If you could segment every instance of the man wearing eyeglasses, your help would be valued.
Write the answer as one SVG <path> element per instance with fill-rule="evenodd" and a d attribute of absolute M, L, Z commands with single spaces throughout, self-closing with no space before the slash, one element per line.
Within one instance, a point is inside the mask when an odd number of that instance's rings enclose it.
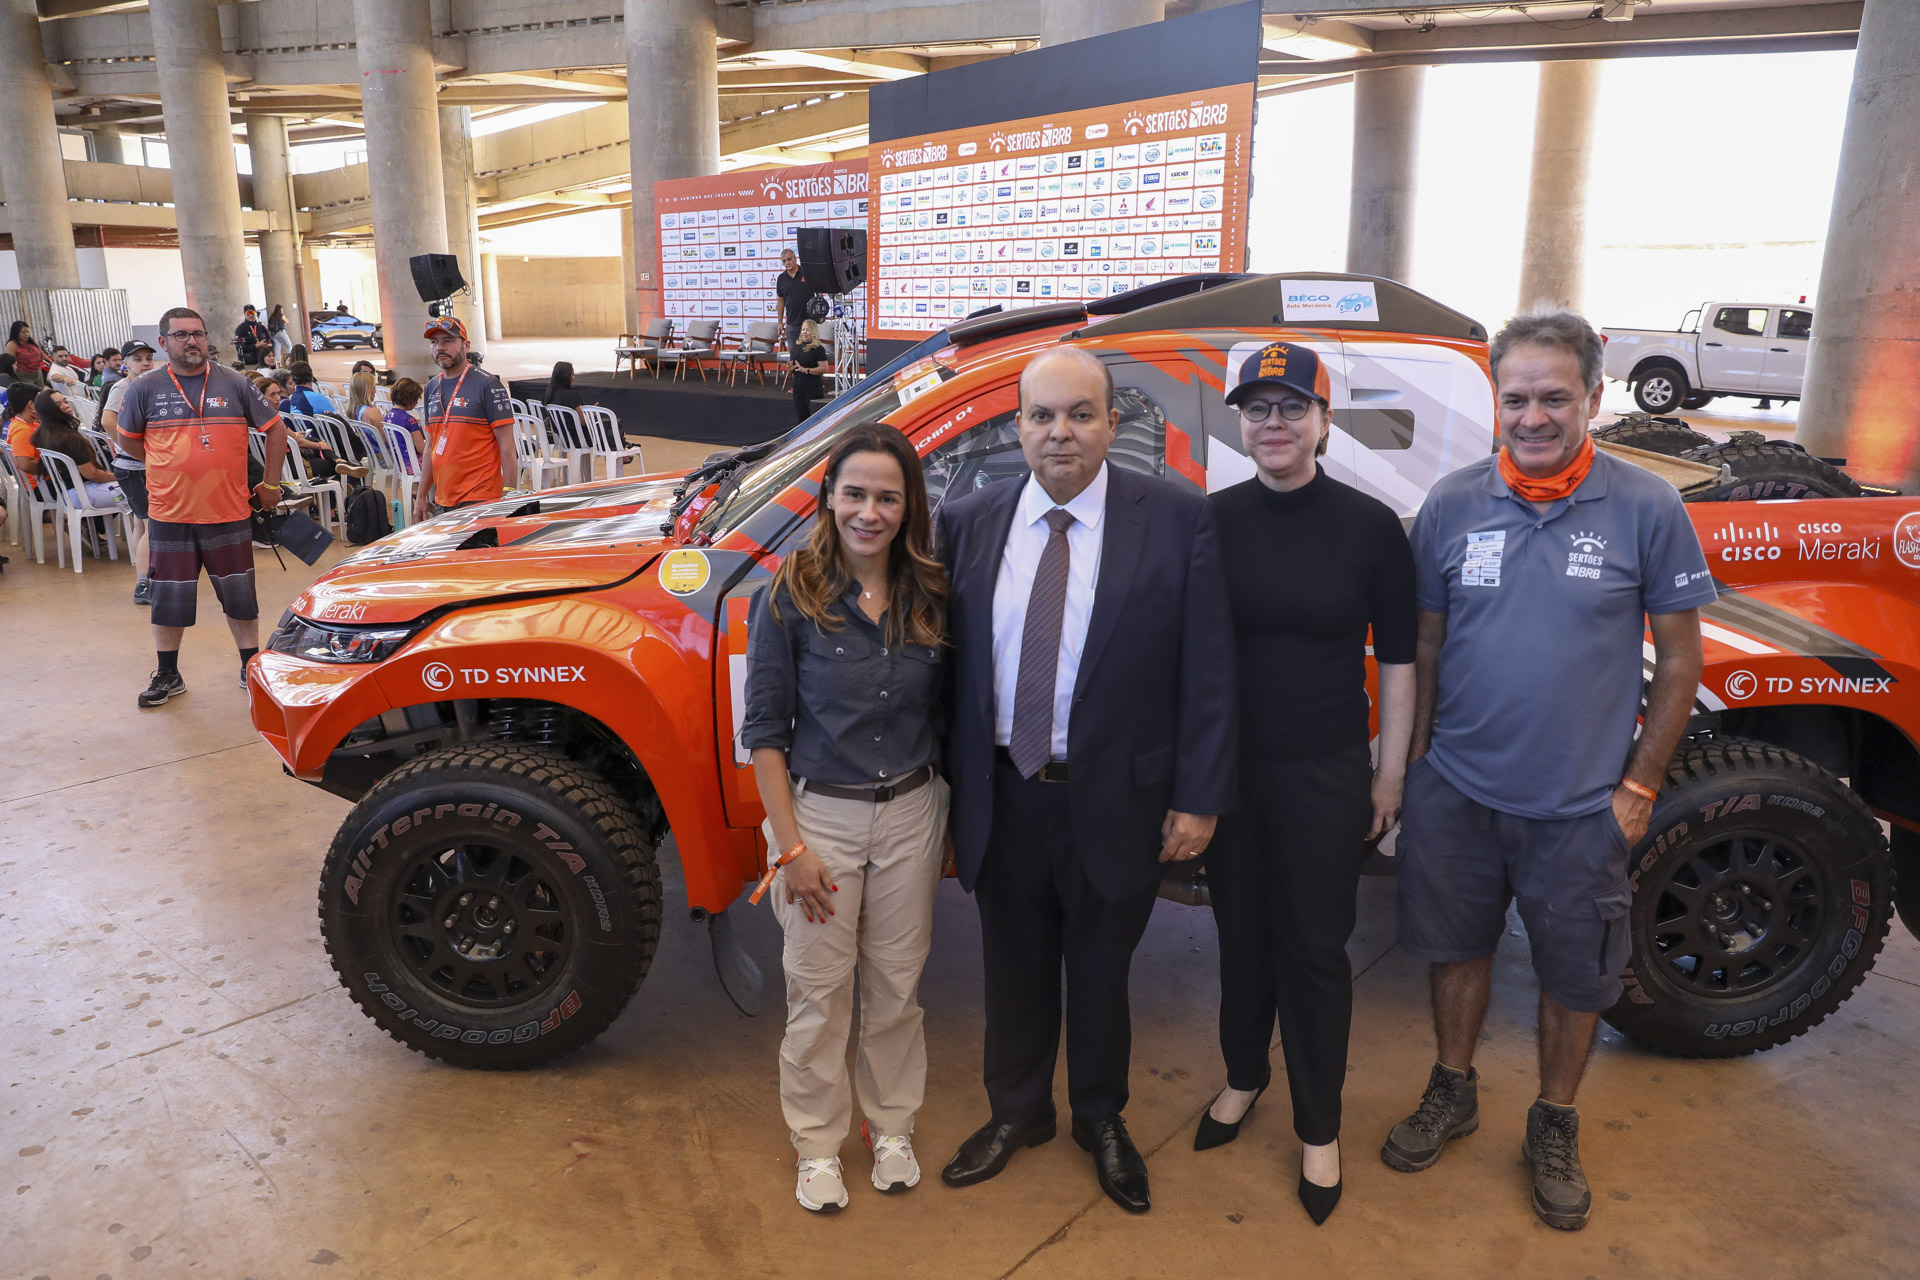
<path fill-rule="evenodd" d="M 159 706 L 187 690 L 178 668 L 178 652 L 185 628 L 195 624 L 199 573 L 204 566 L 241 654 L 240 687 L 246 687 L 245 666 L 258 651 L 258 615 L 252 547 L 251 503 L 270 509 L 280 501 L 278 485 L 265 480 L 254 486 L 248 473 L 250 431 L 264 435 L 264 477 L 281 475 L 288 439 L 281 419 L 241 373 L 210 362 L 207 326 L 198 312 L 180 306 L 166 311 L 158 323 L 167 365 L 129 382 L 116 424 L 119 442 L 131 458 L 145 462 L 149 509 L 149 573 L 158 668 L 137 701 L 140 707 Z"/>

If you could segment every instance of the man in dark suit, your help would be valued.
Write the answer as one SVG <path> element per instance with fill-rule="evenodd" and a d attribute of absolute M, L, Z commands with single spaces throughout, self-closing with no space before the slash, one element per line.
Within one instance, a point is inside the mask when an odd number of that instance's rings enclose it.
<path fill-rule="evenodd" d="M 1052 1082 L 1062 1020 L 1059 975 L 1065 963 L 1067 1057 L 1073 1137 L 1092 1154 L 1100 1185 L 1123 1209 L 1143 1213 L 1150 1205 L 1146 1168 L 1124 1126 L 1131 1038 L 1127 986 L 1131 956 L 1148 923 L 1164 862 L 1189 860 L 1203 851 L 1234 792 L 1236 725 L 1232 632 L 1220 554 L 1201 494 L 1105 463 L 1119 420 L 1106 367 L 1084 350 L 1062 347 L 1033 358 L 1021 377 L 1019 431 L 1031 475 L 989 486 L 943 506 L 936 521 L 940 551 L 950 577 L 952 708 L 946 755 L 958 876 L 979 904 L 985 957 L 985 1081 L 993 1117 L 964 1143 L 942 1174 L 949 1185 L 966 1186 L 996 1176 L 1016 1148 L 1044 1143 L 1056 1134 Z"/>

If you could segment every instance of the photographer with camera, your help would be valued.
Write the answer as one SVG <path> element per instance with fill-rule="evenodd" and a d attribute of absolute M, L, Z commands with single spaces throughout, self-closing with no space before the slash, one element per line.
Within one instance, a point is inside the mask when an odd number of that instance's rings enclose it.
<path fill-rule="evenodd" d="M 273 509 L 280 502 L 280 489 L 266 478 L 281 475 L 287 448 L 285 424 L 241 373 L 210 363 L 207 328 L 199 313 L 177 306 L 160 317 L 160 343 L 169 361 L 161 370 L 130 382 L 117 421 L 118 438 L 130 457 L 145 462 L 149 504 L 149 569 L 158 670 L 137 700 L 140 707 L 159 706 L 186 689 L 178 668 L 178 651 L 185 628 L 195 624 L 199 572 L 204 565 L 240 652 L 242 689 L 247 662 L 258 652 L 258 615 L 252 545 L 251 508 Z M 249 430 L 260 430 L 265 436 L 264 480 L 255 486 L 249 473 Z"/>

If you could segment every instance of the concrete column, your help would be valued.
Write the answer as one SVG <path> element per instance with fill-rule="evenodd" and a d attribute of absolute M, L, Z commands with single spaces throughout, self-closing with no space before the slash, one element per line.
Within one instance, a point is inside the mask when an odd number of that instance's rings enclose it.
<path fill-rule="evenodd" d="M 302 331 L 308 335 L 300 341 L 311 347 L 311 334 L 305 323 L 308 316 L 319 311 L 324 305 L 319 261 L 316 251 L 304 242 L 301 246 L 299 291 L 302 311 Z"/>
<path fill-rule="evenodd" d="M 1426 67 L 1414 66 L 1361 71 L 1355 74 L 1354 126 L 1347 271 L 1406 282 L 1410 274 L 1416 189 L 1420 119 Z"/>
<path fill-rule="evenodd" d="M 1041 45 L 1047 47 L 1159 21 L 1165 17 L 1165 0 L 1045 0 L 1042 14 Z"/>
<path fill-rule="evenodd" d="M 636 281 L 635 303 L 641 323 L 661 314 L 658 268 L 658 222 L 653 203 L 653 185 L 656 180 L 708 175 L 719 172 L 718 86 L 715 10 L 712 0 L 625 0 L 631 153 L 633 243 L 630 254 Z"/>
<path fill-rule="evenodd" d="M 369 184 L 386 363 L 399 374 L 424 381 L 436 371 L 422 333 L 428 316 L 412 281 L 409 259 L 419 254 L 446 252 L 447 235 L 439 120 L 437 114 L 429 0 L 354 0 L 363 112 L 367 138 Z"/>
<path fill-rule="evenodd" d="M 483 334 L 484 286 L 479 262 L 477 208 L 473 185 L 471 131 L 471 110 L 467 107 L 438 107 L 448 249 L 458 259 L 463 277 L 469 283 L 469 294 L 455 302 L 457 316 L 476 340 Z"/>
<path fill-rule="evenodd" d="M 497 254 L 483 254 L 481 260 L 482 290 L 486 336 L 489 341 L 500 341 L 503 336 L 501 313 L 502 314 Z"/>
<path fill-rule="evenodd" d="M 80 288 L 80 278 L 46 62 L 35 0 L 0 0 L 0 117 L 9 121 L 10 142 L 0 149 L 0 173 L 21 285 L 28 288 Z"/>
<path fill-rule="evenodd" d="M 1844 456 L 1855 479 L 1913 489 L 1920 484 L 1920 428 L 1913 415 L 1920 398 L 1920 210 L 1920 32 L 1920 5 L 1908 0 L 1867 0 L 1864 8 L 1822 268 L 1796 437 L 1815 456 Z"/>
<path fill-rule="evenodd" d="M 144 157 L 140 145 L 138 135 L 129 133 L 117 125 L 101 125 L 88 129 L 93 136 L 95 157 L 99 162 L 118 164 L 142 164 Z"/>
<path fill-rule="evenodd" d="M 629 216 L 621 220 L 621 250 L 624 306 L 623 315 L 623 328 L 626 332 L 638 334 L 642 327 L 639 317 L 639 312 L 634 252 L 633 219 Z"/>
<path fill-rule="evenodd" d="M 293 341 L 305 343 L 306 336 L 299 304 L 295 218 L 289 178 L 290 163 L 284 119 L 269 115 L 247 115 L 246 122 L 252 174 L 254 209 L 271 214 L 273 226 L 258 233 L 264 288 L 261 316 L 264 321 L 275 305 L 283 306 Z"/>
<path fill-rule="evenodd" d="M 226 362 L 234 357 L 233 331 L 242 319 L 248 285 L 242 216 L 218 12 L 216 0 L 151 0 L 149 9 L 187 297 L 184 303 L 199 312 Z M 138 317 L 140 323 L 154 323 L 158 317 Z"/>
<path fill-rule="evenodd" d="M 1586 205 L 1601 64 L 1595 61 L 1548 61 L 1540 65 L 1531 177 L 1518 304 L 1521 313 L 1545 306 L 1581 310 L 1584 304 L 1584 269 Z"/>

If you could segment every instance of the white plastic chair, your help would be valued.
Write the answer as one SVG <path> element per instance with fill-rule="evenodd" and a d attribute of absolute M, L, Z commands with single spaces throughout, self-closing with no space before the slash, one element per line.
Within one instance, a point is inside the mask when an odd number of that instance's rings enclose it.
<path fill-rule="evenodd" d="M 64 567 L 70 545 L 75 574 L 83 572 L 84 521 L 97 518 L 102 519 L 109 558 L 118 560 L 118 553 L 114 525 L 118 520 L 131 548 L 133 537 L 131 510 L 123 498 L 108 506 L 94 506 L 74 460 L 59 451 L 41 450 L 40 458 L 54 502 L 50 504 L 56 516 L 56 557 L 58 567 Z"/>
<path fill-rule="evenodd" d="M 530 415 L 527 402 L 519 398 L 510 396 L 509 399 L 510 411 L 517 417 Z"/>
<path fill-rule="evenodd" d="M 551 455 L 563 459 L 569 470 L 570 484 L 593 480 L 593 449 L 578 414 L 570 407 L 557 405 L 537 406 L 543 412 Z M 537 422 L 543 416 L 541 411 L 531 415 Z"/>
<path fill-rule="evenodd" d="M 337 384 L 317 381 L 313 384 L 317 390 L 326 395 L 329 400 L 336 404 L 342 403 L 345 397 L 341 387 Z"/>
<path fill-rule="evenodd" d="M 572 463 L 568 460 L 556 457 L 549 451 L 545 432 L 531 416 L 517 414 L 514 420 L 514 437 L 522 487 L 540 491 L 552 487 L 547 478 L 550 474 L 558 477 L 560 484 L 571 482 Z"/>
<path fill-rule="evenodd" d="M 13 500 L 8 505 L 12 542 L 16 545 L 30 544 L 37 563 L 44 564 L 44 514 L 56 510 L 56 505 L 43 485 L 34 477 L 21 470 L 10 448 L 0 440 L 0 456 L 13 491 Z M 56 541 L 60 531 L 56 524 Z"/>
<path fill-rule="evenodd" d="M 411 520 L 420 482 L 420 462 L 416 455 L 410 433 L 397 424 L 389 422 L 384 426 L 393 464 L 390 474 L 395 487 L 395 496 L 403 516 L 395 522 L 397 528 L 402 527 Z"/>
<path fill-rule="evenodd" d="M 590 452 L 588 463 L 590 469 L 594 457 L 605 459 L 608 479 L 617 478 L 622 474 L 625 462 L 630 459 L 635 463 L 638 473 L 645 474 L 645 467 L 640 446 L 631 444 L 626 440 L 613 411 L 603 406 L 587 405 L 578 410 Z"/>
<path fill-rule="evenodd" d="M 320 524 L 332 524 L 342 539 L 345 535 L 344 523 L 345 483 L 338 478 L 315 480 L 308 470 L 303 452 L 289 441 L 283 466 L 285 477 L 293 483 L 295 497 L 313 496 L 317 498 Z"/>

